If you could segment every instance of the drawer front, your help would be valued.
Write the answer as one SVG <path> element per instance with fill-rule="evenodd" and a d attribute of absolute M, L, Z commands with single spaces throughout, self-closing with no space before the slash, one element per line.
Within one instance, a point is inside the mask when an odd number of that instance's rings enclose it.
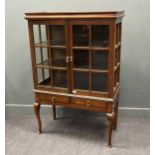
<path fill-rule="evenodd" d="M 73 98 L 65 96 L 54 95 L 48 94 L 35 93 L 35 101 L 42 104 L 52 104 L 64 106 L 75 108 L 86 110 L 96 111 L 101 112 L 106 112 L 111 111 L 111 108 L 109 110 L 109 106 L 111 107 L 111 104 L 108 103 L 103 101 L 88 99 Z"/>
<path fill-rule="evenodd" d="M 103 101 L 99 101 L 95 100 L 84 99 L 72 98 L 72 102 L 71 102 L 73 106 L 74 106 L 74 105 L 78 107 L 78 106 L 82 108 L 87 109 L 101 111 L 106 111 L 107 109 L 107 103 Z"/>
<path fill-rule="evenodd" d="M 38 102 L 45 104 L 44 103 L 48 104 L 46 103 L 51 104 L 53 103 L 54 104 L 64 104 L 62 103 L 66 104 L 69 103 L 69 97 L 56 95 L 44 94 L 39 93 L 35 93 L 35 98 L 37 103 Z"/>

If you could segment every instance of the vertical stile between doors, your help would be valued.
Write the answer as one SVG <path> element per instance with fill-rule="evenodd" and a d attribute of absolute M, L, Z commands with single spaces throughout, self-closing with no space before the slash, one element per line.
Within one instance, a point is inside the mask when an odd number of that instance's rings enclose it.
<path fill-rule="evenodd" d="M 73 51 L 72 46 L 73 48 L 73 43 L 72 38 L 73 40 L 72 29 L 72 25 L 69 19 L 68 23 L 68 27 L 69 37 L 69 41 L 68 39 L 69 43 L 68 42 L 69 49 L 68 47 L 69 51 L 69 56 L 72 56 L 72 63 L 70 63 L 70 80 L 71 88 L 70 93 L 72 93 L 74 87 L 73 74 L 73 61 L 74 63 Z"/>
<path fill-rule="evenodd" d="M 65 20 L 65 25 L 64 23 L 65 31 L 65 36 L 66 50 L 66 59 L 68 56 L 68 59 L 71 54 L 70 53 L 71 50 L 70 47 L 71 42 L 70 35 L 70 31 L 69 20 Z M 68 64 L 66 61 L 67 65 L 67 79 L 68 89 L 68 93 L 71 93 L 72 89 L 71 80 L 71 70 L 70 72 L 71 68 L 71 64 L 73 63 L 70 63 L 70 60 Z"/>

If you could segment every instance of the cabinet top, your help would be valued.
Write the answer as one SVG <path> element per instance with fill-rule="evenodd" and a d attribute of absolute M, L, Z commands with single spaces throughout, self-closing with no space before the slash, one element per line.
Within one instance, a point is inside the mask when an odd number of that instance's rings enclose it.
<path fill-rule="evenodd" d="M 108 11 L 104 12 L 35 12 L 25 13 L 25 19 L 33 20 L 42 19 L 54 19 L 58 18 L 62 19 L 69 18 L 91 18 L 89 19 L 94 18 L 122 18 L 124 15 L 124 11 Z"/>

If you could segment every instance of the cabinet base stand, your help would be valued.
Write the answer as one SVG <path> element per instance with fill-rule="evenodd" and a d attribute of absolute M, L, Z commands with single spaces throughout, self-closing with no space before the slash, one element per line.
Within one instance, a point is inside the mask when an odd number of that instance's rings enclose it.
<path fill-rule="evenodd" d="M 111 145 L 112 137 L 112 130 L 116 131 L 117 123 L 117 110 L 116 113 L 114 109 L 114 112 L 110 113 L 107 113 L 108 123 L 107 131 L 108 147 L 111 148 L 112 148 L 112 143 Z M 40 115 L 40 110 L 41 104 L 39 103 L 34 103 L 34 110 L 38 124 L 38 134 L 41 134 L 42 132 L 42 125 Z M 54 105 L 52 105 L 53 115 L 53 119 L 56 120 L 56 106 Z M 116 110 L 118 108 L 116 104 L 116 108 L 115 106 Z"/>

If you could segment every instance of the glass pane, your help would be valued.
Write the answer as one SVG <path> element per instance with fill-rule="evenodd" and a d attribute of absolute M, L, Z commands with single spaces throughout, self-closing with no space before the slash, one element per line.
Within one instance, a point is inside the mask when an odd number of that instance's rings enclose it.
<path fill-rule="evenodd" d="M 51 45 L 65 45 L 65 29 L 64 25 L 52 25 L 51 27 L 50 25 L 51 33 L 51 37 L 52 41 L 51 39 Z"/>
<path fill-rule="evenodd" d="M 42 63 L 41 62 L 41 57 L 40 48 L 35 48 L 35 52 L 36 64 Z"/>
<path fill-rule="evenodd" d="M 37 44 L 42 42 L 46 42 L 47 41 L 46 30 L 46 26 L 45 25 L 41 25 L 37 24 L 39 25 L 33 25 L 34 40 L 34 43 Z"/>
<path fill-rule="evenodd" d="M 74 89 L 79 89 L 88 90 L 89 88 L 89 82 L 88 84 L 89 80 L 89 73 L 85 72 L 74 72 Z"/>
<path fill-rule="evenodd" d="M 66 51 L 63 49 L 52 49 L 53 62 L 53 66 L 62 67 L 66 67 Z"/>
<path fill-rule="evenodd" d="M 47 69 L 41 68 L 43 69 L 39 68 L 37 70 L 38 84 L 44 86 L 51 86 L 51 82 L 50 71 Z"/>
<path fill-rule="evenodd" d="M 108 33 L 109 35 L 109 26 L 107 25 L 92 25 L 92 46 L 97 47 L 107 47 L 108 45 L 109 40 L 108 35 L 109 37 Z"/>
<path fill-rule="evenodd" d="M 115 44 L 116 44 L 120 43 L 121 39 L 121 23 L 120 23 L 116 25 L 116 29 L 115 38 Z"/>
<path fill-rule="evenodd" d="M 89 68 L 89 51 L 87 50 L 74 50 L 73 53 L 74 51 L 73 56 L 73 62 L 74 68 Z"/>
<path fill-rule="evenodd" d="M 92 51 L 92 69 L 108 69 L 108 51 Z"/>
<path fill-rule="evenodd" d="M 43 56 L 43 61 L 48 60 L 48 48 L 42 48 Z"/>
<path fill-rule="evenodd" d="M 118 39 L 120 43 L 121 41 L 121 22 L 119 25 L 119 39 Z"/>
<path fill-rule="evenodd" d="M 74 26 L 73 27 L 73 46 L 88 46 L 89 44 L 89 39 L 88 34 L 89 36 L 89 31 L 88 26 L 84 25 L 76 25 Z"/>
<path fill-rule="evenodd" d="M 39 30 L 38 25 L 33 25 L 33 29 L 34 39 L 34 43 L 36 44 L 40 42 L 39 39 Z"/>
<path fill-rule="evenodd" d="M 118 38 L 119 37 L 118 34 L 119 25 L 117 23 L 116 27 L 115 40 L 115 44 L 118 44 L 119 41 Z"/>
<path fill-rule="evenodd" d="M 118 60 L 118 49 L 115 49 L 115 66 L 117 66 Z"/>
<path fill-rule="evenodd" d="M 53 83 L 54 87 L 58 87 L 67 88 L 67 72 L 65 71 L 54 70 L 53 73 Z"/>
<path fill-rule="evenodd" d="M 97 91 L 107 92 L 108 90 L 108 75 L 103 73 L 92 73 L 92 90 Z"/>
<path fill-rule="evenodd" d="M 116 71 L 114 73 L 114 86 L 116 86 L 119 81 L 119 66 Z"/>
<path fill-rule="evenodd" d="M 37 48 L 39 47 L 36 48 L 35 49 L 35 54 L 36 60 L 36 64 L 43 64 L 41 65 L 45 64 L 48 65 L 48 49 L 46 48 L 41 48 L 43 47 Z"/>
<path fill-rule="evenodd" d="M 41 31 L 41 42 L 43 42 L 47 41 L 46 30 L 46 26 L 45 25 L 41 25 L 40 27 Z"/>
<path fill-rule="evenodd" d="M 117 66 L 117 63 L 120 63 L 120 48 L 119 46 L 116 50 L 115 48 L 115 66 Z"/>

